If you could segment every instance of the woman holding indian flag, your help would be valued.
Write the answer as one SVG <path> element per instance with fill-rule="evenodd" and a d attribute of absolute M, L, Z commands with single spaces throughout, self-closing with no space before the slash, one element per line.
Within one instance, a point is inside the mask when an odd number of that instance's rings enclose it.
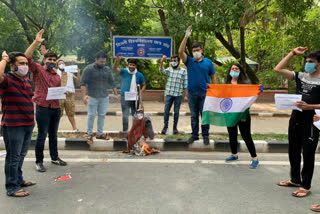
<path fill-rule="evenodd" d="M 238 140 L 237 141 L 238 131 L 238 126 L 243 140 L 244 140 L 252 159 L 250 166 L 250 168 L 257 168 L 259 164 L 259 160 L 258 160 L 254 143 L 252 139 L 251 132 L 251 119 L 249 111 L 245 120 L 240 120 L 236 125 L 231 127 L 227 127 L 228 132 L 229 136 L 229 141 L 232 153 L 232 155 L 227 158 L 226 159 L 227 162 L 238 160 L 239 158 L 237 154 Z M 249 84 L 249 83 L 246 78 L 242 67 L 240 64 L 233 64 L 229 70 L 230 70 L 230 72 L 226 80 L 226 84 Z"/>
<path fill-rule="evenodd" d="M 238 144 L 237 138 L 238 132 L 238 127 L 252 158 L 250 166 L 252 168 L 257 168 L 259 164 L 254 143 L 251 136 L 251 120 L 249 111 L 251 106 L 256 100 L 263 90 L 263 85 L 250 85 L 246 79 L 242 66 L 239 64 L 233 64 L 231 67 L 225 84 L 208 84 L 207 92 L 202 114 L 203 114 L 202 120 L 202 124 L 209 124 L 217 126 L 227 127 L 229 135 L 229 139 L 232 153 L 232 155 L 225 160 L 228 162 L 238 160 L 237 150 Z"/>

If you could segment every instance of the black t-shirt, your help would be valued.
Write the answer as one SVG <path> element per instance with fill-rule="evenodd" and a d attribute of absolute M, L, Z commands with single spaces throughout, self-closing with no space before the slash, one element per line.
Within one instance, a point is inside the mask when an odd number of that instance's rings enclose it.
<path fill-rule="evenodd" d="M 314 77 L 310 77 L 309 74 L 301 72 L 295 72 L 296 90 L 296 94 L 301 94 L 302 96 L 302 101 L 304 101 L 308 104 L 320 104 L 320 76 Z"/>
<path fill-rule="evenodd" d="M 320 104 L 320 76 L 315 77 L 311 77 L 309 74 L 302 72 L 294 72 L 295 76 L 294 75 L 294 79 L 296 83 L 296 94 L 301 94 L 302 96 L 302 101 L 304 101 L 308 104 Z M 302 112 L 296 111 L 298 110 L 294 110 L 292 111 L 296 114 L 303 113 L 303 115 L 310 117 L 311 117 L 315 114 L 314 110 L 303 110 Z"/>

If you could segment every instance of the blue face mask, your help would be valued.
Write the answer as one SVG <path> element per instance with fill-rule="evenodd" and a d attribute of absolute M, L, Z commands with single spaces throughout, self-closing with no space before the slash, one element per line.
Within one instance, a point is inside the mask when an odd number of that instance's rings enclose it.
<path fill-rule="evenodd" d="M 238 72 L 230 72 L 230 76 L 234 78 L 238 78 L 240 73 Z"/>
<path fill-rule="evenodd" d="M 52 69 L 56 68 L 56 64 L 47 62 L 46 65 L 49 70 L 54 70 Z"/>
<path fill-rule="evenodd" d="M 314 73 L 316 71 L 315 64 L 313 63 L 307 63 L 309 62 L 305 63 L 305 71 L 310 74 Z"/>

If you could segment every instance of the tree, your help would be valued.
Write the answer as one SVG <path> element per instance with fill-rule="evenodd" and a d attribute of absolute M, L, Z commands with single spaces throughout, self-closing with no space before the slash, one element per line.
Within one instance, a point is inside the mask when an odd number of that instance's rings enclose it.
<path fill-rule="evenodd" d="M 48 49 L 57 52 L 61 55 L 67 52 L 66 44 L 69 32 L 68 32 L 70 24 L 68 16 L 68 5 L 66 0 L 57 0 L 53 1 L 49 0 L 30 0 L 26 1 L 18 0 L 0 0 L 14 15 L 23 30 L 24 36 L 29 44 L 32 43 L 37 32 L 44 28 L 45 32 L 44 37 L 46 39 L 44 43 Z"/>

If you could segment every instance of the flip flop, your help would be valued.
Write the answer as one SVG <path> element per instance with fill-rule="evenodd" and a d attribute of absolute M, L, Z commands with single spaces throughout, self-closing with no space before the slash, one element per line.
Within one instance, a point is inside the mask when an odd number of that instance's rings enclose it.
<path fill-rule="evenodd" d="M 36 183 L 31 181 L 24 181 L 24 183 L 19 186 L 23 187 L 27 187 L 31 186 L 36 185 Z"/>
<path fill-rule="evenodd" d="M 299 188 L 298 190 L 292 193 L 292 196 L 302 198 L 300 197 L 305 197 L 311 194 L 311 190 L 307 190 Z M 300 194 L 305 194 L 303 195 L 298 195 Z"/>
<path fill-rule="evenodd" d="M 14 193 L 10 194 L 7 193 L 8 196 L 13 197 L 24 197 L 29 195 L 29 192 L 26 191 L 22 189 L 20 189 L 20 190 Z"/>
<path fill-rule="evenodd" d="M 92 135 L 88 135 L 87 138 L 87 144 L 90 144 L 88 145 L 93 144 L 93 136 Z"/>
<path fill-rule="evenodd" d="M 278 183 L 277 184 L 278 186 L 285 187 L 300 187 L 300 184 L 296 184 L 294 183 L 290 180 L 285 180 L 287 181 L 281 181 Z M 284 184 L 281 184 L 282 183 Z"/>
<path fill-rule="evenodd" d="M 320 212 L 320 205 L 316 204 L 317 205 L 312 205 L 312 206 L 311 210 L 315 212 Z"/>
<path fill-rule="evenodd" d="M 96 135 L 96 139 L 107 139 L 107 134 L 102 134 L 100 135 Z"/>

